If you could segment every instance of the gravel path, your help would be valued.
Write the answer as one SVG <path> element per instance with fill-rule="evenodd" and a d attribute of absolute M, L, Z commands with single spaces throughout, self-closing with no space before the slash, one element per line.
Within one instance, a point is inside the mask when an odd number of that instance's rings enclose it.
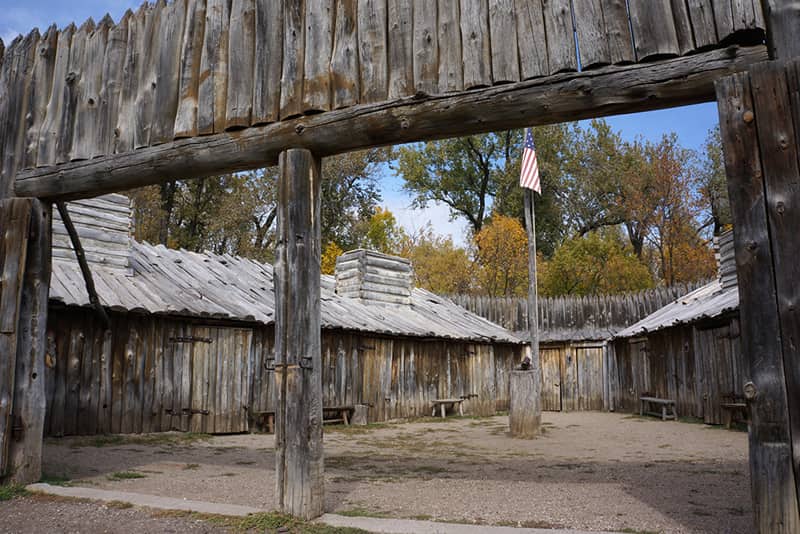
<path fill-rule="evenodd" d="M 326 509 L 331 512 L 523 526 L 683 533 L 696 532 L 744 534 L 751 531 L 752 515 L 750 504 L 746 434 L 697 424 L 666 422 L 615 413 L 544 413 L 545 435 L 532 441 L 516 440 L 506 437 L 507 418 L 461 419 L 380 425 L 376 427 L 326 427 Z M 223 436 L 187 443 L 178 436 L 158 436 L 101 447 L 91 446 L 86 438 L 48 439 L 45 449 L 45 470 L 48 477 L 63 477 L 94 487 L 253 506 L 268 510 L 274 509 L 274 438 L 268 435 Z"/>
<path fill-rule="evenodd" d="M 0 503 L 0 533 L 30 534 L 55 533 L 90 533 L 94 534 L 123 532 L 141 534 L 198 533 L 224 532 L 224 530 L 200 521 L 182 518 L 155 517 L 147 510 L 109 506 L 99 503 L 60 499 L 44 496 L 30 496 Z"/>

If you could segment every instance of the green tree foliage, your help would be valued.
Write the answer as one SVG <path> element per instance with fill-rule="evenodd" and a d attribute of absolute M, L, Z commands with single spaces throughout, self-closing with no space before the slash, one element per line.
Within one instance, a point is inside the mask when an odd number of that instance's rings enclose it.
<path fill-rule="evenodd" d="M 543 296 L 573 295 L 588 295 L 607 294 L 639 290 L 653 287 L 654 281 L 647 266 L 634 254 L 630 246 L 625 244 L 625 240 L 619 228 L 611 228 L 591 232 L 584 236 L 571 238 L 558 248 L 551 259 L 540 266 L 539 273 L 539 290 Z"/>
<path fill-rule="evenodd" d="M 360 247 L 381 252 L 388 254 L 396 254 L 400 248 L 404 233 L 402 229 L 398 225 L 396 219 L 389 209 L 377 207 L 369 219 L 362 224 L 358 225 L 359 231 L 362 235 L 359 245 Z"/>
<path fill-rule="evenodd" d="M 134 233 L 137 239 L 195 251 L 208 250 L 218 253 L 229 253 L 271 262 L 274 249 L 277 192 L 276 187 L 277 167 L 256 171 L 166 183 L 160 186 L 150 186 L 133 191 L 135 224 Z M 381 199 L 378 184 L 379 167 L 391 157 L 390 149 L 374 149 L 328 158 L 323 161 L 322 204 L 322 244 L 334 242 L 346 250 L 359 246 L 370 226 L 363 224 L 374 214 Z"/>
<path fill-rule="evenodd" d="M 718 235 L 732 224 L 729 201 L 723 151 L 719 126 L 709 131 L 703 149 L 703 156 L 700 162 L 696 185 L 701 196 L 705 218 L 703 222 L 703 228 L 711 227 L 713 235 Z"/>

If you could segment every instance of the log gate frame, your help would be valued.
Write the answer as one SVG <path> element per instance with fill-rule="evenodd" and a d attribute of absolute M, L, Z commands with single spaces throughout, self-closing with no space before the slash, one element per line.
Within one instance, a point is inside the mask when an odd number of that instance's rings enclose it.
<path fill-rule="evenodd" d="M 275 270 L 278 403 L 276 426 L 277 497 L 282 511 L 312 519 L 324 511 L 320 350 L 320 158 L 346 151 L 717 100 L 733 214 L 742 321 L 742 345 L 752 367 L 745 388 L 751 413 L 750 463 L 755 519 L 759 533 L 800 532 L 800 267 L 794 259 L 800 254 L 800 45 L 800 2 L 792 0 L 199 0 L 160 1 L 126 14 L 116 26 L 110 18 L 17 38 L 6 50 L 0 41 L 0 471 L 2 482 L 34 482 L 40 478 L 44 398 L 43 376 L 49 283 L 52 204 L 166 181 L 280 164 L 278 242 Z"/>

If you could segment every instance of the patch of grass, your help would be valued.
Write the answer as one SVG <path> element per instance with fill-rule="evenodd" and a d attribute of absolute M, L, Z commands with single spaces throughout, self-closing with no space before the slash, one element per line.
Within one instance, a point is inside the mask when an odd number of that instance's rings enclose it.
<path fill-rule="evenodd" d="M 215 526 L 234 532 L 263 532 L 272 533 L 279 529 L 285 529 L 292 534 L 368 534 L 367 531 L 351 528 L 335 527 L 303 521 L 293 517 L 275 512 L 266 512 L 249 515 L 245 517 L 234 517 L 183 511 L 153 510 L 151 516 L 158 518 L 181 518 L 196 521 L 203 521 Z"/>
<path fill-rule="evenodd" d="M 200 441 L 205 441 L 212 438 L 210 434 L 170 432 L 166 433 L 135 435 L 100 435 L 87 438 L 77 439 L 70 442 L 70 448 L 95 447 L 102 447 L 130 445 L 170 445 L 174 446 L 183 445 L 188 445 Z"/>
<path fill-rule="evenodd" d="M 10 485 L 0 485 L 0 501 L 4 501 L 11 500 L 15 498 L 25 496 L 29 494 L 29 493 L 24 486 L 16 484 L 12 484 Z"/>
<path fill-rule="evenodd" d="M 413 516 L 412 515 L 411 519 L 423 521 L 429 521 L 433 519 L 433 517 L 427 514 L 421 514 Z"/>
<path fill-rule="evenodd" d="M 199 468 L 200 466 L 199 464 L 195 463 L 187 463 L 189 464 L 185 464 L 183 467 L 184 470 L 195 470 Z"/>
<path fill-rule="evenodd" d="M 325 433 L 331 434 L 352 435 L 368 434 L 376 430 L 390 428 L 391 425 L 387 423 L 372 423 L 365 425 L 345 425 L 325 426 Z"/>
<path fill-rule="evenodd" d="M 44 483 L 55 486 L 62 486 L 67 487 L 71 486 L 71 479 L 65 476 L 60 475 L 48 474 L 43 474 L 39 482 Z"/>
<path fill-rule="evenodd" d="M 105 502 L 105 506 L 109 508 L 122 509 L 128 509 L 133 507 L 132 503 L 116 500 Z"/>
<path fill-rule="evenodd" d="M 349 517 L 363 517 L 382 518 L 386 518 L 391 517 L 384 513 L 371 511 L 363 508 L 353 508 L 347 510 L 339 511 L 335 512 L 336 514 Z"/>
<path fill-rule="evenodd" d="M 146 478 L 146 475 L 135 471 L 121 471 L 119 472 L 115 472 L 107 476 L 107 479 L 111 481 L 116 481 L 130 479 L 137 479 Z"/>
<path fill-rule="evenodd" d="M 253 465 L 257 463 L 256 461 L 236 461 L 235 464 L 238 465 Z"/>

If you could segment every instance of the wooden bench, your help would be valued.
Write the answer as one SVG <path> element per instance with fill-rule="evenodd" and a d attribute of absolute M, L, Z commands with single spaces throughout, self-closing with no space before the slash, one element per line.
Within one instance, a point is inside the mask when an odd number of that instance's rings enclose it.
<path fill-rule="evenodd" d="M 260 411 L 252 413 L 253 417 L 253 421 L 255 426 L 260 429 L 267 428 L 268 433 L 274 434 L 275 411 Z"/>
<path fill-rule="evenodd" d="M 649 396 L 640 396 L 640 416 L 647 414 L 662 418 L 663 422 L 669 419 L 677 420 L 677 415 L 675 407 L 675 401 L 671 399 L 665 399 Z M 660 413 L 649 409 L 653 403 L 660 406 Z M 671 414 L 667 413 L 671 410 Z"/>
<path fill-rule="evenodd" d="M 342 423 L 345 425 L 349 425 L 351 416 L 355 408 L 353 405 L 342 405 L 340 406 L 331 406 L 323 407 L 323 424 L 331 424 Z"/>
<path fill-rule="evenodd" d="M 432 401 L 433 410 L 432 411 L 432 417 L 436 415 L 436 411 L 438 406 L 440 409 L 441 417 L 444 418 L 446 417 L 446 408 L 451 406 L 453 407 L 458 406 L 458 411 L 460 416 L 463 416 L 463 411 L 462 404 L 465 399 L 463 398 L 451 398 L 447 399 L 437 399 Z"/>
<path fill-rule="evenodd" d="M 720 405 L 723 412 L 723 423 L 727 429 L 730 429 L 735 415 L 740 415 L 739 421 L 748 422 L 748 417 L 747 404 L 744 397 L 733 395 L 723 396 L 722 402 Z"/>

